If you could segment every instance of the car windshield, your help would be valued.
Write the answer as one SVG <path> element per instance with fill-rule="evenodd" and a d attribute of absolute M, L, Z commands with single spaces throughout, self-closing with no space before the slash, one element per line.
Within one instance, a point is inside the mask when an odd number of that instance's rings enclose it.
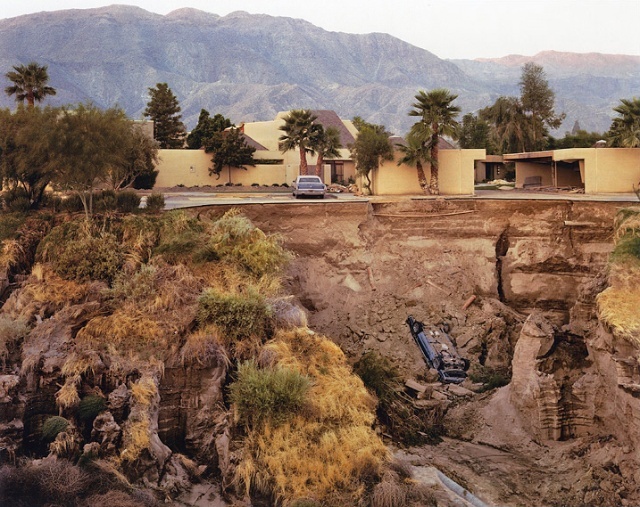
<path fill-rule="evenodd" d="M 317 178 L 300 178 L 300 180 L 298 181 L 305 183 L 310 183 L 319 182 L 319 179 Z"/>

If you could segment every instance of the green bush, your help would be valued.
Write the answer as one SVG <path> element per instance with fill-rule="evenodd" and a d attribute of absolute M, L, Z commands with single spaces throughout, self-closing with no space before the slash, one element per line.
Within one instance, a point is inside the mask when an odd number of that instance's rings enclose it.
<path fill-rule="evenodd" d="M 190 217 L 182 211 L 173 212 L 164 214 L 161 221 L 160 240 L 158 245 L 154 250 L 154 254 L 161 255 L 168 263 L 173 264 L 180 262 L 185 262 L 192 259 L 197 251 L 204 246 L 206 240 L 204 223 L 194 218 Z"/>
<path fill-rule="evenodd" d="M 231 400 L 235 405 L 240 419 L 243 423 L 253 426 L 266 422 L 276 426 L 282 424 L 304 407 L 307 394 L 311 385 L 310 379 L 297 371 L 281 367 L 258 369 L 253 361 L 249 361 L 240 365 L 238 369 L 238 378 L 230 387 L 230 394 Z"/>
<path fill-rule="evenodd" d="M 10 212 L 28 212 L 31 208 L 31 201 L 27 192 L 22 187 L 16 187 L 16 188 L 4 192 L 4 204 L 6 209 Z"/>
<path fill-rule="evenodd" d="M 197 319 L 200 324 L 214 324 L 223 331 L 227 338 L 232 340 L 252 336 L 263 338 L 268 335 L 270 322 L 271 310 L 262 296 L 253 291 L 249 291 L 245 294 L 237 294 L 221 293 L 213 289 L 208 289 L 199 297 Z"/>
<path fill-rule="evenodd" d="M 125 213 L 131 213 L 135 211 L 139 208 L 141 199 L 139 195 L 135 191 L 131 190 L 124 190 L 116 194 L 116 207 L 118 211 Z"/>
<path fill-rule="evenodd" d="M 132 187 L 135 189 L 152 189 L 155 185 L 157 177 L 159 173 L 158 169 L 150 172 L 146 172 L 138 175 L 134 180 Z"/>
<path fill-rule="evenodd" d="M 68 222 L 54 228 L 38 247 L 38 257 L 45 262 L 50 262 L 55 272 L 63 278 L 77 281 L 100 280 L 110 283 L 119 271 L 124 261 L 124 254 L 115 236 L 106 232 L 96 236 L 84 229 L 82 224 L 75 222 Z"/>
<path fill-rule="evenodd" d="M 374 351 L 368 351 L 361 358 L 354 366 L 354 372 L 362 379 L 365 386 L 376 394 L 379 400 L 392 400 L 400 385 L 400 376 L 397 367 L 387 358 Z"/>
<path fill-rule="evenodd" d="M 116 192 L 110 189 L 102 190 L 102 191 L 93 193 L 92 198 L 92 207 L 93 211 L 97 212 L 102 213 L 110 211 L 115 211 L 117 207 L 117 199 Z"/>
<path fill-rule="evenodd" d="M 628 234 L 618 241 L 611 256 L 611 260 L 615 261 L 622 260 L 626 258 L 631 258 L 636 260 L 640 260 L 640 237 Z"/>
<path fill-rule="evenodd" d="M 147 198 L 146 205 L 146 210 L 153 213 L 157 213 L 164 209 L 165 205 L 165 199 L 163 194 L 154 192 L 150 194 Z"/>
<path fill-rule="evenodd" d="M 95 395 L 90 395 L 81 399 L 81 400 L 78 406 L 77 413 L 79 419 L 85 421 L 92 421 L 98 414 L 106 409 L 106 402 L 103 397 Z"/>
<path fill-rule="evenodd" d="M 474 365 L 473 369 L 469 373 L 469 379 L 475 383 L 480 383 L 484 385 L 477 392 L 486 392 L 509 384 L 510 380 L 509 372 L 503 368 L 495 368 L 479 365 Z"/>
<path fill-rule="evenodd" d="M 63 199 L 62 198 L 61 209 L 63 211 L 70 212 L 70 213 L 83 211 L 84 209 L 82 202 L 78 194 L 72 194 Z"/>
<path fill-rule="evenodd" d="M 52 416 L 46 419 L 42 427 L 42 440 L 46 442 L 53 442 L 58 434 L 66 430 L 69 425 L 69 421 L 63 417 L 57 416 Z"/>
<path fill-rule="evenodd" d="M 229 261 L 239 265 L 252 274 L 258 277 L 279 271 L 291 258 L 289 253 L 281 246 L 279 237 L 275 235 L 267 236 L 259 229 L 254 226 L 248 218 L 242 215 L 236 210 L 231 210 L 215 222 L 207 247 L 211 252 L 211 257 Z"/>
<path fill-rule="evenodd" d="M 0 242 L 16 238 L 18 234 L 18 231 L 25 221 L 26 217 L 23 213 L 2 213 L 0 216 Z"/>

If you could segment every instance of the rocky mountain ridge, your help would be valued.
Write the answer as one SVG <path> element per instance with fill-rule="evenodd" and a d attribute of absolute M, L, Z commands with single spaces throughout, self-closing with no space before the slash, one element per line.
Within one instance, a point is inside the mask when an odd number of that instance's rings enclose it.
<path fill-rule="evenodd" d="M 326 31 L 303 20 L 235 12 L 223 17 L 190 8 L 180 9 L 163 16 L 132 6 L 116 5 L 101 8 L 45 12 L 0 20 L 0 69 L 10 70 L 12 65 L 34 60 L 49 66 L 50 82 L 59 92 L 49 103 L 62 104 L 91 101 L 103 107 L 119 105 L 133 118 L 140 118 L 148 100 L 148 88 L 159 82 L 167 82 L 179 99 L 187 126 L 194 127 L 201 108 L 230 117 L 233 122 L 271 120 L 278 111 L 294 108 L 333 109 L 344 119 L 359 115 L 372 122 L 383 123 L 396 134 L 404 134 L 413 121 L 407 115 L 416 92 L 444 86 L 459 95 L 458 103 L 464 112 L 475 111 L 492 103 L 501 94 L 517 94 L 520 67 L 529 57 L 512 56 L 491 60 L 446 60 L 389 35 L 378 33 L 359 35 Z M 640 83 L 640 57 L 631 56 L 545 52 L 530 58 L 544 66 L 557 97 L 557 110 L 567 112 L 567 119 L 558 132 L 569 131 L 576 119 L 584 129 L 605 131 L 611 122 L 612 109 L 621 98 L 632 96 Z M 0 95 L 0 106 L 13 107 L 13 99 Z"/>

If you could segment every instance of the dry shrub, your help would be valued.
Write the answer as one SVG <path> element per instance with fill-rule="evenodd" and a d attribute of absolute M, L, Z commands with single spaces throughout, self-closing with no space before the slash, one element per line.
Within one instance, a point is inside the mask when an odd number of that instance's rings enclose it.
<path fill-rule="evenodd" d="M 30 329 L 28 325 L 24 320 L 20 319 L 15 320 L 5 315 L 0 315 L 0 358 L 3 362 L 7 359 L 10 349 L 20 340 L 24 338 L 28 334 Z"/>
<path fill-rule="evenodd" d="M 92 289 L 91 285 L 84 284 L 71 280 L 65 280 L 56 274 L 40 264 L 40 268 L 35 269 L 34 277 L 28 281 L 21 291 L 21 297 L 27 300 L 37 303 L 46 304 L 56 311 L 69 304 L 79 303 L 86 299 Z"/>
<path fill-rule="evenodd" d="M 383 462 L 387 457 L 387 449 L 371 428 L 374 417 L 375 400 L 366 390 L 361 380 L 352 373 L 343 354 L 337 346 L 328 340 L 305 329 L 299 329 L 287 332 L 279 332 L 274 340 L 265 346 L 265 354 L 278 365 L 308 376 L 313 384 L 307 397 L 305 410 L 289 421 L 275 428 L 269 424 L 250 432 L 245 444 L 243 459 L 237 469 L 237 480 L 246 490 L 271 495 L 276 501 L 286 504 L 297 498 L 309 498 L 319 501 L 327 500 L 338 492 L 348 498 L 344 503 L 354 505 L 364 496 L 366 482 L 377 475 Z"/>
<path fill-rule="evenodd" d="M 406 487 L 398 482 L 395 477 L 385 477 L 382 481 L 375 485 L 372 492 L 370 503 L 370 507 L 403 507 L 407 505 L 407 494 Z"/>
<path fill-rule="evenodd" d="M 614 220 L 614 224 L 615 234 L 614 238 L 617 242 L 626 235 L 639 236 L 640 234 L 640 208 L 622 208 L 617 214 Z"/>
<path fill-rule="evenodd" d="M 148 376 L 144 376 L 137 382 L 132 384 L 130 388 L 132 397 L 134 402 L 142 406 L 146 407 L 150 406 L 153 401 L 158 394 L 158 390 L 156 382 L 154 379 Z"/>
<path fill-rule="evenodd" d="M 74 375 L 66 378 L 65 383 L 56 394 L 56 404 L 62 409 L 66 409 L 74 407 L 78 405 L 80 401 L 78 390 L 78 387 L 81 382 L 81 375 Z"/>
<path fill-rule="evenodd" d="M 609 287 L 597 296 L 598 313 L 601 320 L 602 320 L 613 329 L 616 334 L 640 346 L 640 287 L 637 286 L 632 288 L 624 287 Z"/>
<path fill-rule="evenodd" d="M 213 324 L 218 328 L 228 344 L 235 340 L 253 336 L 266 337 L 269 329 L 271 312 L 264 297 L 257 292 L 253 287 L 249 287 L 244 293 L 233 293 L 221 292 L 212 288 L 205 291 L 198 300 L 198 312 L 197 317 L 200 325 Z"/>
<path fill-rule="evenodd" d="M 218 259 L 240 265 L 249 273 L 257 277 L 278 272 L 289 262 L 291 256 L 281 245 L 281 238 L 276 235 L 267 235 L 262 231 L 254 226 L 248 218 L 242 215 L 238 209 L 232 209 L 226 213 L 214 223 L 210 238 L 205 248 L 200 254 L 203 258 L 213 260 Z"/>
<path fill-rule="evenodd" d="M 274 340 L 265 345 L 264 349 L 274 353 L 277 358 L 277 364 L 295 369 L 310 377 L 313 383 L 310 393 L 310 403 L 312 411 L 321 419 L 328 419 L 338 421 L 342 424 L 369 425 L 373 424 L 376 401 L 367 391 L 361 379 L 353 373 L 341 349 L 332 341 L 305 328 L 299 328 L 294 330 L 278 332 Z"/>
<path fill-rule="evenodd" d="M 225 350 L 221 343 L 216 327 L 209 327 L 195 332 L 188 335 L 184 344 L 181 350 L 181 360 L 183 365 L 198 365 L 202 366 L 211 365 L 222 365 L 229 366 L 230 362 Z"/>
<path fill-rule="evenodd" d="M 60 432 L 56 437 L 54 441 L 49 444 L 49 452 L 59 458 L 66 458 L 74 461 L 80 455 L 81 445 L 81 439 L 75 428 L 68 427 L 66 431 Z"/>
<path fill-rule="evenodd" d="M 138 500 L 132 497 L 128 494 L 122 491 L 109 491 L 108 493 L 96 495 L 93 495 L 87 498 L 81 505 L 88 507 L 139 507 Z"/>
<path fill-rule="evenodd" d="M 82 351 L 73 351 L 67 358 L 61 369 L 61 373 L 66 377 L 74 377 L 86 374 L 94 375 L 102 366 L 102 362 L 98 353 L 92 350 L 86 350 Z"/>
<path fill-rule="evenodd" d="M 151 443 L 150 420 L 148 414 L 144 412 L 133 420 L 131 416 L 124 425 L 123 432 L 123 443 L 120 458 L 124 461 L 132 462 L 136 461 L 144 450 L 149 449 Z"/>
<path fill-rule="evenodd" d="M 24 249 L 20 243 L 16 240 L 6 240 L 2 242 L 0 249 L 0 268 L 4 269 L 12 267 L 19 264 L 24 255 Z"/>
<path fill-rule="evenodd" d="M 168 344 L 165 330 L 155 321 L 138 312 L 131 314 L 118 310 L 111 315 L 94 317 L 77 333 L 76 342 L 86 348 L 100 349 L 105 350 L 108 345 L 123 353 L 129 352 L 151 354 L 158 353 L 166 353 Z"/>

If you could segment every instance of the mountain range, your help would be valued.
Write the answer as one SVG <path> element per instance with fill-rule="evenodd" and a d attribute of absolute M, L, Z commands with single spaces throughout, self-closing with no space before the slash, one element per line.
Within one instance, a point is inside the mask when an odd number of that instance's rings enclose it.
<path fill-rule="evenodd" d="M 456 104 L 469 113 L 493 103 L 499 95 L 519 95 L 518 83 L 522 65 L 530 60 L 543 66 L 550 85 L 556 94 L 556 111 L 568 115 L 558 134 L 571 130 L 577 120 L 586 131 L 607 131 L 619 99 L 640 95 L 640 56 L 543 52 L 531 57 L 514 55 L 496 59 L 444 60 L 429 52 L 386 34 L 376 33 L 361 35 L 326 31 L 303 20 L 235 12 L 223 17 L 193 9 L 180 9 L 164 16 L 131 6 L 115 5 L 101 8 L 44 12 L 0 20 L 0 84 L 9 85 L 4 76 L 15 65 L 34 61 L 48 66 L 51 85 L 58 93 L 46 102 L 55 105 L 90 101 L 102 107 L 121 106 L 131 118 L 140 118 L 149 99 L 148 88 L 166 81 L 178 98 L 187 128 L 194 128 L 201 108 L 227 116 L 234 122 L 272 120 L 279 111 L 300 108 L 335 110 L 343 119 L 358 115 L 370 122 L 380 123 L 396 134 L 404 135 L 415 119 L 407 115 L 417 91 L 443 87 L 459 95 Z M 0 107 L 14 107 L 13 98 L 0 94 Z"/>

